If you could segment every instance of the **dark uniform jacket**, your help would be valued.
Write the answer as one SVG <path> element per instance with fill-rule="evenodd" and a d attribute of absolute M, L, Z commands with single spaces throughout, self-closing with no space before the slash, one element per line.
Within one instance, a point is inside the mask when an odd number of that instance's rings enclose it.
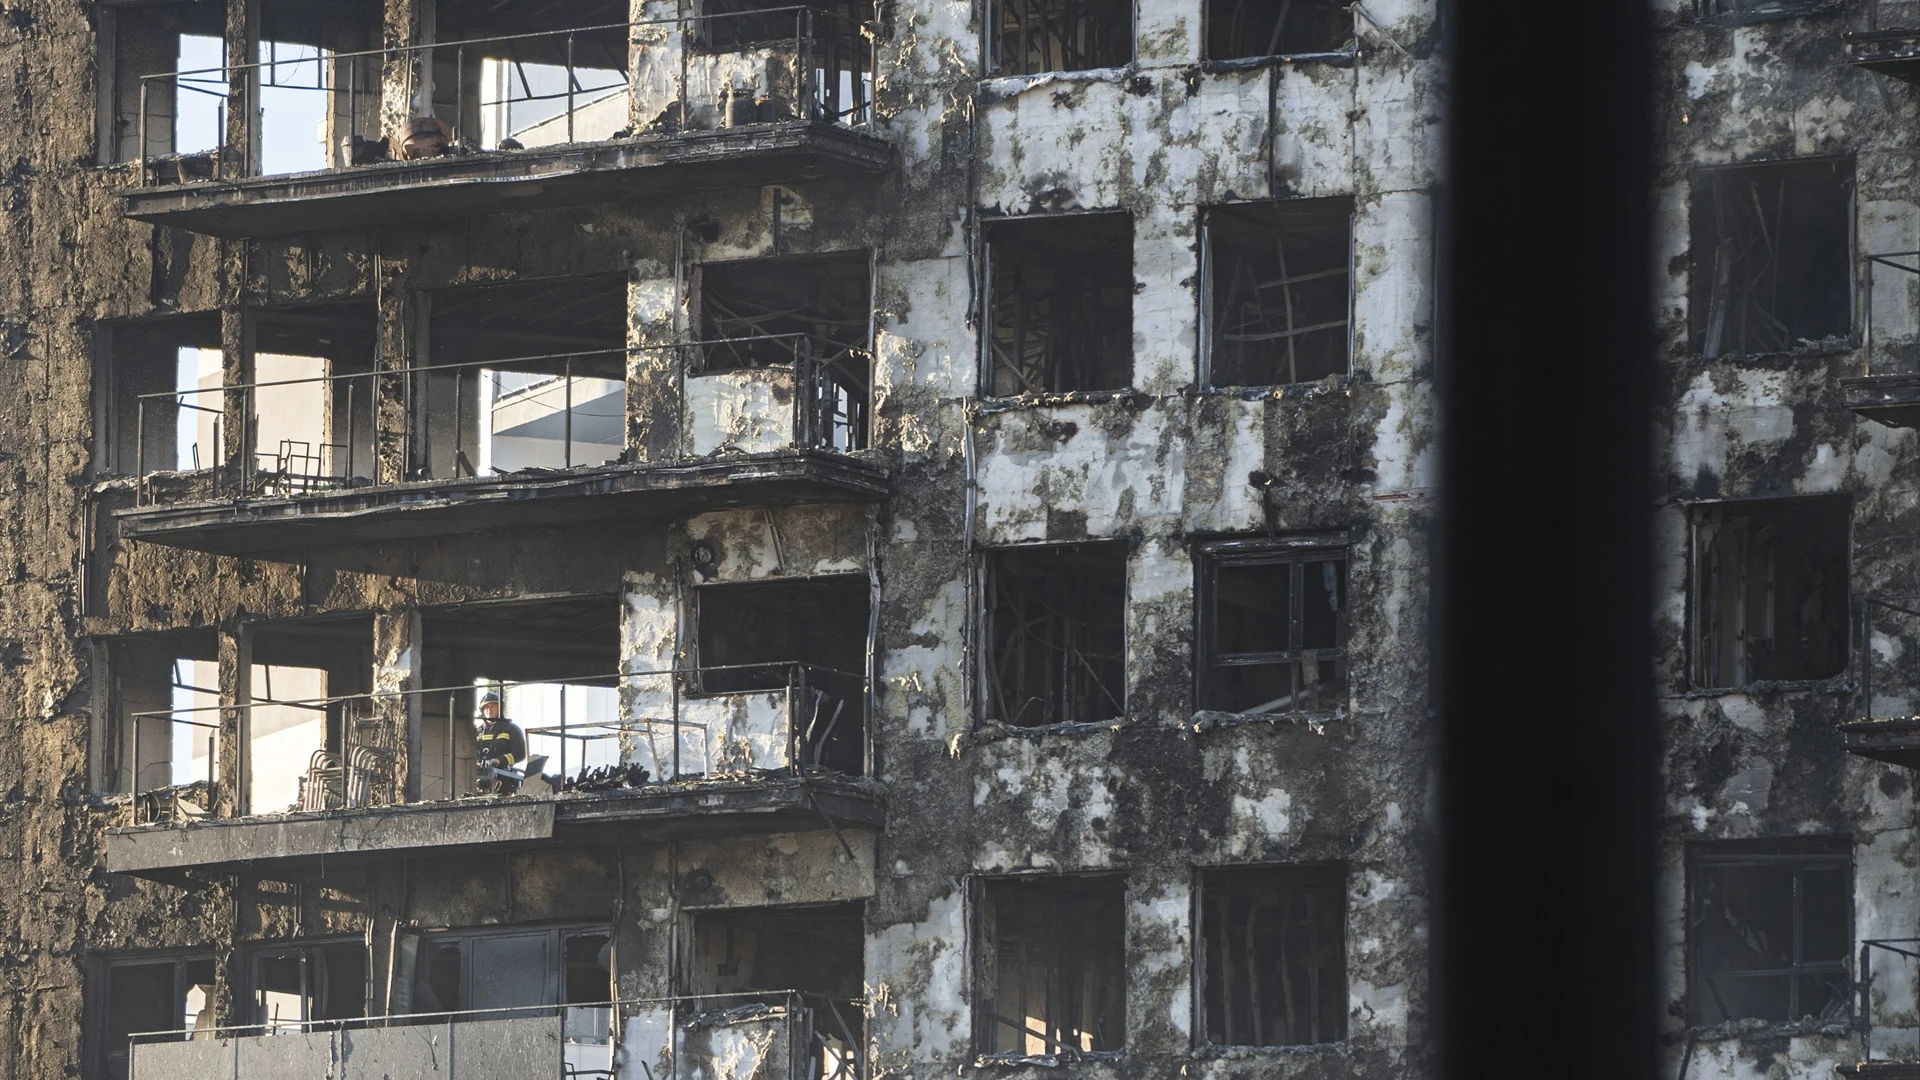
<path fill-rule="evenodd" d="M 510 720 L 500 717 L 486 722 L 477 735 L 477 759 L 482 765 L 498 757 L 506 767 L 517 767 L 523 764 L 527 756 L 525 736 L 522 730 Z M 495 790 L 507 793 L 517 790 L 518 783 L 502 778 L 497 781 Z"/>

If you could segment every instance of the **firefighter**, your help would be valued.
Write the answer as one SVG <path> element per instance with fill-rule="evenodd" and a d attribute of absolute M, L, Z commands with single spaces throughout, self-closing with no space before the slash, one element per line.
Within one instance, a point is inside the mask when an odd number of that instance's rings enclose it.
<path fill-rule="evenodd" d="M 497 693 L 487 692 L 481 699 L 479 708 L 483 722 L 476 737 L 478 764 L 496 769 L 522 767 L 527 755 L 525 734 L 519 726 L 503 716 L 501 698 Z M 483 792 L 504 795 L 514 795 L 520 786 L 518 781 L 503 776 L 492 776 L 480 784 Z"/>

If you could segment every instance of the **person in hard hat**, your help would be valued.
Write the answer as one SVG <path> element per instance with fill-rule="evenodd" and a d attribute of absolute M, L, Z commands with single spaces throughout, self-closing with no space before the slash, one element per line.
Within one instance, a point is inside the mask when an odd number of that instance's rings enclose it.
<path fill-rule="evenodd" d="M 519 726 L 502 715 L 502 702 L 498 693 L 488 692 L 479 700 L 482 723 L 476 738 L 478 763 L 498 769 L 522 767 L 527 755 L 525 734 Z M 520 782 L 504 777 L 496 777 L 482 783 L 482 792 L 505 795 L 516 794 Z"/>

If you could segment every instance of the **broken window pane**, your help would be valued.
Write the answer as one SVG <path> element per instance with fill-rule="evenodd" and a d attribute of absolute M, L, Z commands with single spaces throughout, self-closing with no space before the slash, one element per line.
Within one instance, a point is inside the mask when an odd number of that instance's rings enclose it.
<path fill-rule="evenodd" d="M 429 294 L 428 355 L 433 369 L 415 375 L 418 392 L 411 432 L 413 473 L 418 478 L 491 476 L 529 469 L 600 465 L 621 459 L 626 445 L 626 381 L 627 278 L 624 272 L 449 289 Z"/>
<path fill-rule="evenodd" d="M 1125 625 L 1128 545 L 1124 540 L 1076 544 L 1021 547 L 989 552 L 985 568 L 986 644 L 982 659 L 986 717 L 1021 726 L 1113 720 L 1125 714 Z"/>
<path fill-rule="evenodd" d="M 219 387 L 222 379 L 221 331 L 218 317 L 194 316 L 143 322 L 100 323 L 101 346 L 96 365 L 95 385 L 110 388 L 95 400 L 95 468 L 104 476 L 127 476 L 167 471 L 189 472 L 217 465 L 221 452 L 214 435 L 223 404 L 220 394 L 201 391 Z"/>
<path fill-rule="evenodd" d="M 366 943 L 357 941 L 264 950 L 254 956 L 254 1021 L 268 1033 L 280 1030 L 298 1030 L 310 1023 L 358 1018 L 367 1013 L 368 973 Z"/>
<path fill-rule="evenodd" d="M 255 318 L 254 388 L 247 400 L 246 413 L 252 417 L 255 483 L 262 493 L 292 495 L 342 483 L 352 476 L 367 478 L 374 474 L 375 384 L 370 375 L 374 367 L 376 315 L 370 300 L 261 310 Z M 220 404 L 219 395 L 204 395 L 212 405 Z"/>
<path fill-rule="evenodd" d="M 1736 687 L 1762 681 L 1823 679 L 1845 671 L 1849 644 L 1849 501 L 1844 495 L 1814 498 L 1717 504 L 1696 508 L 1693 519 L 1695 684 L 1704 687 Z"/>
<path fill-rule="evenodd" d="M 865 929 L 862 904 L 855 902 L 825 905 L 740 908 L 697 912 L 693 917 L 694 961 L 688 992 L 697 995 L 721 995 L 794 990 L 850 1002 L 863 994 Z"/>
<path fill-rule="evenodd" d="M 1216 1045 L 1278 1046 L 1334 1042 L 1344 1039 L 1347 1005 L 1345 942 L 1346 873 L 1344 865 L 1217 869 L 1203 872 L 1201 883 L 1201 957 L 1206 1039 Z"/>
<path fill-rule="evenodd" d="M 175 1038 L 189 1038 L 196 1031 L 214 1027 L 213 1004 L 216 977 L 214 960 L 209 956 L 182 956 L 162 958 L 129 958 L 109 960 L 99 968 L 103 985 L 95 1000 L 105 1003 L 94 1051 L 100 1074 L 112 1080 L 127 1080 L 129 1072 L 129 1036 L 144 1033 L 173 1032 Z"/>
<path fill-rule="evenodd" d="M 1346 701 L 1347 663 L 1346 646 L 1351 623 L 1347 590 L 1347 562 L 1344 552 L 1241 540 L 1205 545 L 1199 551 L 1200 653 L 1199 700 L 1200 708 L 1250 714 L 1330 711 L 1342 708 Z"/>
<path fill-rule="evenodd" d="M 981 1053 L 1025 1055 L 1122 1050 L 1124 1045 L 1126 993 L 1124 879 L 1118 875 L 1000 878 L 981 882 L 977 1039 Z"/>
<path fill-rule="evenodd" d="M 455 140 L 477 144 L 481 150 L 525 148 L 611 139 L 629 127 L 627 8 L 616 0 L 590 0 L 562 5 L 503 4 L 489 0 L 440 0 L 435 13 L 440 47 L 433 51 L 433 111 Z"/>
<path fill-rule="evenodd" d="M 1350 242 L 1351 199 L 1339 198 L 1214 207 L 1206 216 L 1211 334 L 1208 367 L 1212 386 L 1255 386 L 1307 382 L 1347 372 L 1349 366 Z"/>
<path fill-rule="evenodd" d="M 1124 389 L 1132 378 L 1132 221 L 1126 214 L 1096 214 L 998 222 L 987 231 L 989 276 L 986 391 L 990 396 Z"/>
<path fill-rule="evenodd" d="M 148 158 L 213 149 L 219 142 L 218 119 L 226 104 L 227 84 L 222 72 L 224 15 L 219 6 L 195 3 L 166 3 L 147 6 L 119 6 L 101 11 L 103 38 L 114 43 L 110 67 L 112 130 L 102 133 L 102 156 L 125 163 L 141 159 L 142 89 L 145 85 L 145 154 Z M 143 77 L 209 68 L 216 70 L 181 80 Z"/>
<path fill-rule="evenodd" d="M 1694 343 L 1704 357 L 1780 352 L 1805 344 L 1845 338 L 1852 329 L 1852 285 L 1851 246 L 1853 161 L 1836 158 L 1703 169 L 1693 174 L 1691 206 L 1691 312 Z"/>
<path fill-rule="evenodd" d="M 802 694 L 790 715 L 800 737 L 802 762 L 857 776 L 864 771 L 864 681 L 869 619 L 870 582 L 865 575 L 838 575 L 829 577 L 699 586 L 695 591 L 700 685 L 708 694 L 798 688 Z"/>
<path fill-rule="evenodd" d="M 1342 51 L 1350 47 L 1353 34 L 1353 17 L 1343 0 L 1207 0 L 1207 60 L 1225 60 L 1277 55 L 1299 55 Z"/>
<path fill-rule="evenodd" d="M 220 727 L 217 640 L 210 630 L 127 637 L 102 643 L 101 699 L 108 704 L 101 732 L 103 790 L 151 792 L 165 788 L 205 785 L 213 779 L 217 733 Z M 171 810 L 170 800 L 156 800 L 149 810 Z M 208 809 L 204 795 L 186 799 Z"/>
<path fill-rule="evenodd" d="M 1752 1019 L 1780 1022 L 1844 1019 L 1850 1006 L 1848 964 L 1851 941 L 1851 870 L 1847 840 L 1827 840 L 1703 845 L 1693 851 L 1689 935 L 1691 955 L 1693 1023 L 1706 1024 Z"/>
<path fill-rule="evenodd" d="M 697 293 L 703 373 L 791 366 L 802 381 L 806 404 L 802 421 L 810 430 L 795 433 L 798 441 L 840 450 L 860 449 L 866 445 L 871 362 L 869 343 L 872 313 L 867 253 L 855 253 L 710 263 L 700 267 Z"/>
<path fill-rule="evenodd" d="M 1132 4 L 1126 0 L 995 0 L 989 54 L 995 75 L 1027 75 L 1123 66 L 1133 60 Z"/>
<path fill-rule="evenodd" d="M 358 721 L 370 717 L 367 700 L 348 697 L 371 690 L 373 633 L 370 616 L 352 616 L 263 625 L 252 633 L 254 663 L 248 672 L 251 707 L 244 716 L 249 813 L 260 814 L 345 806 L 347 775 L 341 764 L 343 746 L 361 745 Z"/>
<path fill-rule="evenodd" d="M 421 750 L 419 763 L 422 799 L 458 798 L 476 792 L 475 740 L 482 694 L 490 690 L 503 695 L 503 716 L 521 726 L 526 736 L 528 779 L 519 794 L 546 794 L 546 780 L 534 783 L 534 774 L 558 780 L 616 764 L 621 754 L 617 728 L 600 728 L 588 739 L 578 728 L 618 720 L 618 694 L 611 674 L 619 669 L 619 602 L 612 595 L 586 595 L 429 609 L 421 614 L 423 686 L 461 689 L 420 695 Z"/>

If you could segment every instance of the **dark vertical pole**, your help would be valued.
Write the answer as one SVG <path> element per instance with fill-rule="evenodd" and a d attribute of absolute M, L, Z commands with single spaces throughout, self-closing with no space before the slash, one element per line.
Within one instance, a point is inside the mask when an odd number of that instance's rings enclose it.
<path fill-rule="evenodd" d="M 1447 1078 L 1538 1075 L 1616 1080 L 1653 1076 L 1657 1064 L 1654 890 L 1657 732 L 1653 714 L 1650 641 L 1651 391 L 1650 294 L 1651 88 L 1648 4 L 1540 4 L 1532 0 L 1475 0 L 1449 5 L 1449 170 L 1441 225 L 1440 384 L 1443 494 L 1435 579 L 1439 789 L 1434 983 L 1442 1072 Z"/>

